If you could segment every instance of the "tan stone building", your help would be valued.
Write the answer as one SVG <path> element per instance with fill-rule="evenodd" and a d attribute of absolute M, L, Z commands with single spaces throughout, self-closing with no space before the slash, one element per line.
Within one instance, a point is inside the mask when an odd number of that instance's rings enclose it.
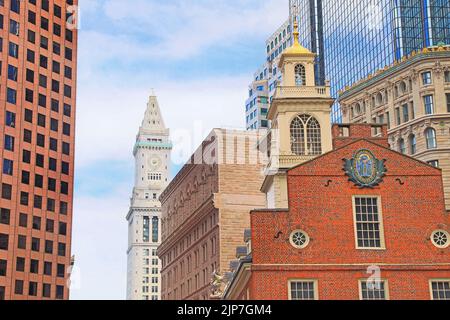
<path fill-rule="evenodd" d="M 162 261 L 162 300 L 203 300 L 220 296 L 224 285 L 211 286 L 215 274 L 219 280 L 229 270 L 231 261 L 236 258 L 236 247 L 244 244 L 243 233 L 249 226 L 249 211 L 258 208 L 263 208 L 265 204 L 265 195 L 259 191 L 263 180 L 264 155 L 257 151 L 258 132 L 231 131 L 214 129 L 166 189 L 160 198 L 162 205 L 162 243 L 158 250 L 158 255 Z"/>
<path fill-rule="evenodd" d="M 388 123 L 389 142 L 392 149 L 414 157 L 442 169 L 446 199 L 446 207 L 450 211 L 450 46 L 441 45 L 418 52 L 372 75 L 340 93 L 340 101 L 344 118 L 344 123 Z"/>

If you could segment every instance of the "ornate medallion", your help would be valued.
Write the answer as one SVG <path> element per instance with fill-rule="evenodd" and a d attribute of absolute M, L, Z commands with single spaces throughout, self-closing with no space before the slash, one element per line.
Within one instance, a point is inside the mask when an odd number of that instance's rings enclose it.
<path fill-rule="evenodd" d="M 387 171 L 385 165 L 385 160 L 378 160 L 371 151 L 366 149 L 362 149 L 357 151 L 352 159 L 348 160 L 344 158 L 345 164 L 344 169 L 345 173 L 349 176 L 349 181 L 351 181 L 362 188 L 371 188 L 378 185 L 381 182 Z"/>

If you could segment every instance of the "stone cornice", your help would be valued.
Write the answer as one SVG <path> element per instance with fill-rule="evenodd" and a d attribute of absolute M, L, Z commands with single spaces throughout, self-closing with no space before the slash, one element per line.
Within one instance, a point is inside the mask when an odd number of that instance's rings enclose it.
<path fill-rule="evenodd" d="M 431 115 L 428 115 L 420 117 L 400 125 L 394 128 L 388 130 L 388 134 L 391 135 L 397 134 L 398 132 L 408 128 L 408 127 L 412 126 L 416 126 L 422 123 L 423 122 L 433 122 L 434 120 L 438 120 L 442 121 L 442 120 L 446 119 L 450 120 L 450 114 L 435 114 Z"/>
<path fill-rule="evenodd" d="M 133 155 L 136 155 L 138 149 L 153 149 L 168 150 L 172 150 L 173 146 L 173 145 L 170 141 L 166 142 L 159 142 L 141 141 L 137 141 L 133 149 Z"/>
<path fill-rule="evenodd" d="M 405 60 L 397 63 L 382 70 L 379 70 L 375 75 L 371 75 L 350 87 L 347 87 L 339 93 L 339 101 L 347 99 L 366 90 L 372 86 L 382 80 L 389 80 L 397 73 L 415 64 L 428 60 L 432 60 L 438 58 L 450 58 L 450 47 L 447 48 L 443 50 L 428 51 L 429 49 L 418 54 L 411 56 Z"/>
<path fill-rule="evenodd" d="M 274 99 L 268 111 L 267 119 L 275 119 L 276 114 L 288 112 L 295 112 L 292 110 L 292 106 L 297 104 L 301 104 L 302 108 L 302 112 L 314 112 L 314 111 L 318 112 L 329 111 L 329 107 L 335 102 L 335 99 L 328 97 L 295 97 L 297 98 L 292 98 Z M 315 106 L 323 106 L 321 107 L 313 107 L 308 109 L 308 104 Z M 324 104 L 328 107 L 323 108 Z"/>
<path fill-rule="evenodd" d="M 133 212 L 161 212 L 161 208 L 155 207 L 130 207 L 130 208 L 126 217 L 126 218 L 128 221 L 130 217 Z"/>
<path fill-rule="evenodd" d="M 204 150 L 210 145 L 214 143 L 218 145 L 217 139 L 217 135 L 216 130 L 222 130 L 220 129 L 214 129 L 208 136 L 201 144 L 201 145 L 191 156 L 186 163 L 165 189 L 161 195 L 160 198 L 161 203 L 164 204 L 170 196 L 178 187 L 185 179 L 196 166 L 201 165 L 208 165 L 204 160 Z M 202 160 L 200 164 L 195 163 L 197 155 L 201 155 Z M 221 150 L 216 150 L 219 152 Z"/>

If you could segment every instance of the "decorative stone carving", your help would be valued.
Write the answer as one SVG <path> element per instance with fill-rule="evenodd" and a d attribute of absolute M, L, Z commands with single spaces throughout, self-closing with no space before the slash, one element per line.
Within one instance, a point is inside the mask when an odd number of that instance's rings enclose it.
<path fill-rule="evenodd" d="M 419 75 L 419 73 L 416 69 L 412 69 L 410 73 L 410 77 L 414 82 L 418 79 Z"/>
<path fill-rule="evenodd" d="M 436 77 L 440 78 L 442 75 L 444 71 L 444 69 L 440 61 L 436 61 L 435 66 L 433 68 L 433 72 L 435 73 Z"/>
<path fill-rule="evenodd" d="M 216 270 L 212 273 L 211 288 L 211 298 L 216 299 L 221 298 L 224 292 L 224 289 L 226 284 L 224 280 L 225 280 L 225 278 L 221 273 Z"/>

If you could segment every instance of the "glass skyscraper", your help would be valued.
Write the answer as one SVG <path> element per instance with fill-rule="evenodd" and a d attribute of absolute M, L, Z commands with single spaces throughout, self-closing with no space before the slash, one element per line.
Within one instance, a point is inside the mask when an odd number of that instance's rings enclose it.
<path fill-rule="evenodd" d="M 316 82 L 322 85 L 326 78 L 331 80 L 332 96 L 336 98 L 339 90 L 398 60 L 414 51 L 441 43 L 450 44 L 450 0 L 304 0 L 294 0 L 289 4 L 298 8 L 300 31 L 300 41 L 305 47 L 318 54 L 316 70 L 317 77 Z M 341 122 L 342 116 L 339 107 L 337 103 L 333 107 L 332 122 Z"/>

